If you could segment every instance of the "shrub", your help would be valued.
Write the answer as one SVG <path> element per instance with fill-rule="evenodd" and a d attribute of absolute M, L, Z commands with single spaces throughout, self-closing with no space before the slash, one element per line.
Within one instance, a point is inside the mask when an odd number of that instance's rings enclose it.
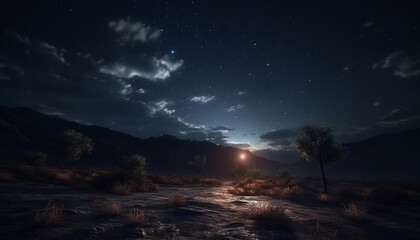
<path fill-rule="evenodd" d="M 256 220 L 256 223 L 272 229 L 279 229 L 291 231 L 291 220 L 285 213 L 284 209 L 277 206 L 263 205 L 254 205 L 248 210 L 247 214 L 249 219 Z"/>
<path fill-rule="evenodd" d="M 49 202 L 45 208 L 41 210 L 37 211 L 35 218 L 35 222 L 37 225 L 44 226 L 51 226 L 58 225 L 61 219 L 62 215 L 62 213 L 63 205 L 57 203 Z"/>
<path fill-rule="evenodd" d="M 333 204 L 337 203 L 337 198 L 334 196 L 330 194 L 323 193 L 319 193 L 316 198 L 318 201 L 324 203 L 329 204 Z"/>
<path fill-rule="evenodd" d="M 112 201 L 107 204 L 104 209 L 104 214 L 110 216 L 118 216 L 122 214 L 122 204 L 118 201 Z"/>
<path fill-rule="evenodd" d="M 9 172 L 4 170 L 2 171 L 0 171 L 0 181 L 13 181 L 14 179 L 13 175 Z"/>
<path fill-rule="evenodd" d="M 191 169 L 196 172 L 199 173 L 203 171 L 205 166 L 206 160 L 206 155 L 201 155 L 203 156 L 197 155 L 196 154 L 194 161 L 189 161 L 188 163 Z"/>
<path fill-rule="evenodd" d="M 290 174 L 288 170 L 283 170 L 279 173 L 278 177 L 284 179 L 289 179 L 291 178 Z"/>
<path fill-rule="evenodd" d="M 125 184 L 117 183 L 112 186 L 112 192 L 119 195 L 126 196 L 124 195 L 129 195 L 133 192 L 133 188 L 131 184 Z"/>
<path fill-rule="evenodd" d="M 252 169 L 248 170 L 248 171 L 246 175 L 248 177 L 256 179 L 260 178 L 262 175 L 262 170 L 258 169 Z"/>
<path fill-rule="evenodd" d="M 186 200 L 184 196 L 182 195 L 174 195 L 169 198 L 169 205 L 171 206 L 178 207 L 185 206 L 186 204 Z"/>
<path fill-rule="evenodd" d="M 131 209 L 128 216 L 128 224 L 131 226 L 136 226 L 145 224 L 146 220 L 145 214 L 143 210 L 135 209 Z"/>
<path fill-rule="evenodd" d="M 121 169 L 125 171 L 131 172 L 137 174 L 144 174 L 145 172 L 146 160 L 147 159 L 139 154 L 133 154 L 133 155 L 125 157 L 121 165 Z"/>
<path fill-rule="evenodd" d="M 27 151 L 26 150 L 21 152 L 19 158 L 20 162 L 33 166 L 44 166 L 46 161 L 46 154 L 41 152 Z"/>
<path fill-rule="evenodd" d="M 348 218 L 356 222 L 365 222 L 369 220 L 368 210 L 366 204 L 365 204 L 361 202 L 350 202 L 350 203 L 346 205 L 342 205 L 344 206 L 344 212 L 347 218 Z"/>

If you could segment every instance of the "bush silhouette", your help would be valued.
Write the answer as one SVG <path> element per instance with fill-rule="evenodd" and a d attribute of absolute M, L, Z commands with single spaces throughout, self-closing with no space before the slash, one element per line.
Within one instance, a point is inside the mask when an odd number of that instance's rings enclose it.
<path fill-rule="evenodd" d="M 21 162 L 30 165 L 39 167 L 45 165 L 46 159 L 46 154 L 42 152 L 29 151 L 25 150 L 21 152 L 19 157 L 20 161 Z"/>
<path fill-rule="evenodd" d="M 198 173 L 202 172 L 204 169 L 206 161 L 206 155 L 201 155 L 203 156 L 197 155 L 196 154 L 194 161 L 190 161 L 189 164 L 190 168 L 194 171 Z"/>
<path fill-rule="evenodd" d="M 139 154 L 132 154 L 134 155 L 126 156 L 122 162 L 121 167 L 122 170 L 141 175 L 145 173 L 146 159 L 145 157 Z"/>

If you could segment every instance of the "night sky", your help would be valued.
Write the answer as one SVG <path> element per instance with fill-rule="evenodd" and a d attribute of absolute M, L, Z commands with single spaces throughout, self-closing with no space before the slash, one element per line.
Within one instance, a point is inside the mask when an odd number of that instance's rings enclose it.
<path fill-rule="evenodd" d="M 358 141 L 378 134 L 420 127 L 420 5 L 418 1 L 91 1 L 2 1 L 0 7 L 0 105 L 29 107 L 42 112 L 82 123 L 107 127 L 143 138 L 171 134 L 183 139 L 205 140 L 252 150 L 263 156 L 288 154 L 290 139 L 296 136 L 298 127 L 303 123 L 324 123 L 334 127 L 338 139 L 343 142 Z"/>

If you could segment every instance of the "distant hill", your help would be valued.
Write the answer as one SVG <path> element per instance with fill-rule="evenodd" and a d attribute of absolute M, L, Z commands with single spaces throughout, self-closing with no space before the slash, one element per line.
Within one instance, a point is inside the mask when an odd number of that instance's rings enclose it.
<path fill-rule="evenodd" d="M 327 170 L 327 176 L 337 178 L 355 178 L 359 179 L 364 178 L 368 179 L 393 180 L 403 180 L 420 181 L 420 129 L 413 129 L 411 130 L 396 133 L 382 134 L 362 141 L 342 144 L 350 150 L 347 158 L 332 165 Z M 319 170 L 317 166 L 308 163 L 302 159 L 296 163 L 286 166 L 293 175 L 302 176 L 319 176 Z"/>
<path fill-rule="evenodd" d="M 85 125 L 48 115 L 26 108 L 9 108 L 0 106 L 0 160 L 14 160 L 20 150 L 31 150 L 49 152 L 52 137 L 66 129 L 74 129 L 92 138 L 95 144 L 92 154 L 83 156 L 81 161 L 74 164 L 106 168 L 119 167 L 122 156 L 138 153 L 147 157 L 147 170 L 152 172 L 192 174 L 188 167 L 188 161 L 192 160 L 196 154 L 207 154 L 206 174 L 228 175 L 238 162 L 239 153 L 247 152 L 247 166 L 251 168 L 260 168 L 267 174 L 277 173 L 279 169 L 287 169 L 295 176 L 320 176 L 318 166 L 310 164 L 302 159 L 292 164 L 282 164 L 259 157 L 250 152 L 227 146 L 219 146 L 213 143 L 202 141 L 181 140 L 173 136 L 152 137 L 147 139 L 141 139 L 117 131 L 102 127 L 90 125 Z M 334 178 L 357 178 L 420 181 L 419 169 L 420 165 L 420 128 L 398 133 L 380 135 L 363 141 L 343 144 L 349 149 L 350 153 L 346 159 L 333 165 L 327 169 L 327 177 Z M 49 153 L 50 161 L 54 163 L 53 156 Z"/>
<path fill-rule="evenodd" d="M 233 147 L 221 146 L 209 142 L 184 140 L 171 136 L 152 137 L 147 139 L 141 139 L 107 128 L 96 126 L 90 126 L 48 115 L 26 108 L 9 108 L 0 106 L 0 160 L 14 160 L 20 150 L 29 150 L 49 152 L 51 140 L 57 133 L 67 129 L 74 129 L 92 138 L 95 144 L 92 154 L 83 156 L 81 161 L 73 164 L 107 168 L 118 167 L 123 156 L 136 153 L 144 155 L 147 159 L 147 170 L 151 172 L 178 173 L 192 173 L 188 166 L 188 161 L 193 160 L 195 155 L 204 153 L 207 157 L 206 174 L 228 175 L 238 162 L 240 153 L 245 151 Z M 259 168 L 268 173 L 273 173 L 282 166 L 278 163 L 256 156 L 246 150 L 247 156 L 246 164 L 252 168 Z M 53 164 L 53 156 L 49 155 Z"/>

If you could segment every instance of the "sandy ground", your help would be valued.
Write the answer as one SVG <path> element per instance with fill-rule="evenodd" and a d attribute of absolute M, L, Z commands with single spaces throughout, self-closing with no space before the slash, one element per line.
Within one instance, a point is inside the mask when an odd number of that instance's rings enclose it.
<path fill-rule="evenodd" d="M 44 184 L 14 183 L 0 183 L 0 239 L 147 239 L 420 239 L 420 208 L 418 204 L 392 206 L 388 210 L 374 216 L 369 223 L 355 223 L 345 218 L 340 208 L 316 204 L 303 205 L 292 201 L 282 200 L 261 196 L 235 196 L 226 192 L 231 182 L 224 182 L 223 185 L 215 187 L 161 186 L 159 191 L 150 193 L 137 193 L 127 196 L 118 196 L 98 191 L 84 191 L 69 187 Z M 246 214 L 250 207 L 261 204 L 276 205 L 286 208 L 286 213 L 292 220 L 292 231 L 271 230 L 257 224 L 253 220 L 247 219 Z M 37 210 L 42 209 L 51 199 L 64 205 L 62 222 L 57 226 L 44 228 L 34 227 L 32 222 Z M 144 226 L 132 227 L 127 226 L 127 215 L 130 209 L 143 209 L 147 217 L 147 222 Z M 122 202 L 124 212 L 121 216 L 113 217 L 103 215 L 104 206 L 113 199 Z M 171 207 L 168 203 L 168 198 L 176 194 L 180 194 L 186 197 L 187 203 L 184 207 Z"/>

